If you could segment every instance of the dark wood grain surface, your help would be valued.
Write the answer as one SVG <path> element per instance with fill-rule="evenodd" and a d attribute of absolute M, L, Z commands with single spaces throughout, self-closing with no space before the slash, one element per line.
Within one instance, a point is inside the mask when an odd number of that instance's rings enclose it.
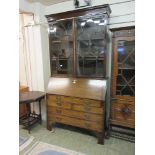
<path fill-rule="evenodd" d="M 77 78 L 57 78 L 53 77 L 51 78 L 50 78 L 47 90 L 48 95 L 49 94 L 53 94 L 66 96 L 75 97 L 91 99 L 100 100 L 105 101 L 106 89 L 107 88 L 106 84 L 106 80 L 97 80 L 93 79 Z"/>
<path fill-rule="evenodd" d="M 27 103 L 34 102 L 40 99 L 44 98 L 45 94 L 44 92 L 36 91 L 30 91 L 28 92 L 24 92 L 19 94 L 19 103 Z"/>

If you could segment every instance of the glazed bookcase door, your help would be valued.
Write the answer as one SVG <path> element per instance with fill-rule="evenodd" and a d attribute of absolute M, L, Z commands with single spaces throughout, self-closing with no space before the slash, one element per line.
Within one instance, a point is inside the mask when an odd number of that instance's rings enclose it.
<path fill-rule="evenodd" d="M 105 77 L 106 69 L 106 56 L 107 50 L 106 48 L 108 43 L 108 23 L 111 10 L 108 4 L 103 5 L 81 9 L 55 14 L 50 15 L 46 15 L 49 27 L 49 42 L 50 56 L 51 72 L 51 76 L 74 77 L 86 77 L 101 78 Z"/>
<path fill-rule="evenodd" d="M 105 19 L 104 15 L 93 15 L 95 16 L 91 16 L 91 18 L 87 18 L 84 16 L 76 18 L 76 25 L 77 29 L 76 36 L 76 44 L 77 68 L 77 76 L 81 76 L 98 77 L 104 77 L 105 65 L 106 42 L 106 24 L 104 25 L 105 21 L 106 23 L 106 17 Z"/>
<path fill-rule="evenodd" d="M 73 20 L 69 19 L 71 20 L 66 20 L 54 22 L 50 24 L 49 25 L 50 46 L 51 52 L 50 50 L 51 68 L 51 74 L 54 75 L 66 75 L 64 74 L 68 75 L 72 73 L 73 67 L 73 60 L 72 62 L 73 56 Z"/>
<path fill-rule="evenodd" d="M 114 80 L 115 90 L 112 91 L 114 91 L 114 95 L 127 96 L 135 96 L 135 42 L 134 37 L 119 37 L 121 38 L 117 38 L 115 42 L 115 51 L 118 51 L 116 52 L 115 53 L 114 60 L 115 66 L 116 64 L 115 68 L 116 72 L 114 72 Z"/>

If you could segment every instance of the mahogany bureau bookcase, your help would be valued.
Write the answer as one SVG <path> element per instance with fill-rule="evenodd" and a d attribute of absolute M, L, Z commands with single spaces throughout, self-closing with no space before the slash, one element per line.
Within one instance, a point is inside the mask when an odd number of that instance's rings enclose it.
<path fill-rule="evenodd" d="M 55 123 L 60 123 L 69 125 L 94 131 L 97 135 L 98 139 L 98 143 L 103 144 L 104 144 L 104 128 L 105 108 L 105 104 L 106 84 L 106 80 L 100 80 L 81 78 L 57 78 L 52 77 L 49 82 L 47 90 L 47 127 L 50 131 Z"/>

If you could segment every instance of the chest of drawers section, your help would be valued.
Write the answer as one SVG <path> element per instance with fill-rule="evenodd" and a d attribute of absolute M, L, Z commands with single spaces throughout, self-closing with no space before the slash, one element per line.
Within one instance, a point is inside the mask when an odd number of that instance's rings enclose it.
<path fill-rule="evenodd" d="M 47 124 L 48 129 L 51 130 L 52 125 L 54 125 L 54 123 L 60 123 L 69 125 L 82 128 L 88 129 L 94 131 L 97 133 L 98 139 L 98 143 L 104 144 L 104 104 L 102 101 L 98 100 L 89 99 L 65 96 L 48 94 L 47 97 L 47 119 L 48 123 Z"/>

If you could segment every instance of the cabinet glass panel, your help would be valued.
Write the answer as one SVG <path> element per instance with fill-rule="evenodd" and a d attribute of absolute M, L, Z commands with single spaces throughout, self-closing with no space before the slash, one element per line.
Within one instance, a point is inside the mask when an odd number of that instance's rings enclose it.
<path fill-rule="evenodd" d="M 119 40 L 117 43 L 118 62 L 118 72 L 116 86 L 117 84 L 116 90 L 116 94 L 119 95 L 127 95 L 134 96 L 135 94 L 135 41 L 133 40 L 134 41 L 123 40 Z"/>
<path fill-rule="evenodd" d="M 59 21 L 54 23 L 50 23 L 49 25 L 50 39 L 51 52 L 50 50 L 51 58 L 51 74 L 70 74 L 72 73 L 73 59 L 73 30 L 72 26 L 73 21 L 71 20 L 65 20 L 63 21 Z"/>
<path fill-rule="evenodd" d="M 129 41 L 123 40 L 119 40 L 117 44 L 118 60 L 118 67 L 121 68 L 133 69 L 135 66 L 135 41 Z"/>
<path fill-rule="evenodd" d="M 105 33 L 106 27 L 103 25 L 105 25 L 107 20 L 104 15 L 93 15 L 95 16 L 91 16 L 91 19 L 88 15 L 87 17 L 85 16 L 79 17 L 76 19 L 77 31 L 77 41 L 76 45 L 77 57 L 77 75 L 80 76 L 86 76 L 99 77 L 103 77 L 104 75 L 104 62 L 106 46 Z"/>

